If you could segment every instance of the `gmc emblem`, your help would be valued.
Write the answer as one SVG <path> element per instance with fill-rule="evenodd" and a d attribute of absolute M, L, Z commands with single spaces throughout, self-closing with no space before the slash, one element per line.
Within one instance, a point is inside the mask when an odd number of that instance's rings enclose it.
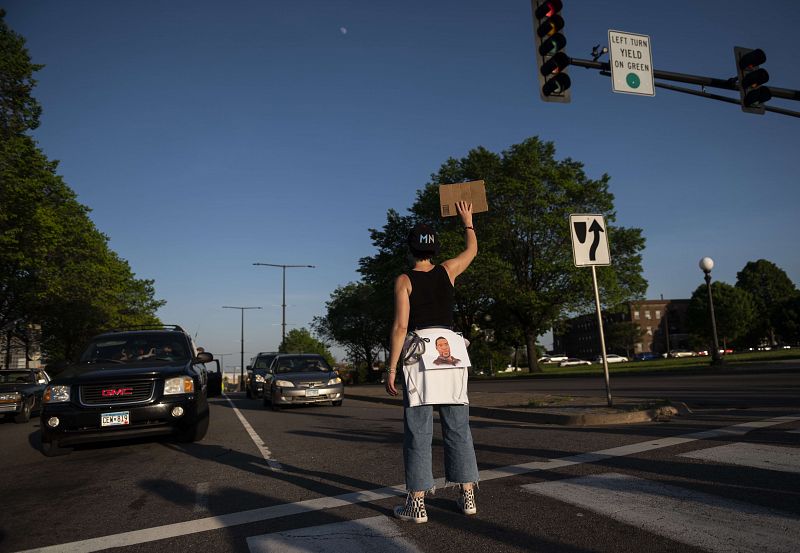
<path fill-rule="evenodd" d="M 133 387 L 125 387 L 127 388 L 109 389 L 102 389 L 102 397 L 129 396 L 133 394 Z"/>

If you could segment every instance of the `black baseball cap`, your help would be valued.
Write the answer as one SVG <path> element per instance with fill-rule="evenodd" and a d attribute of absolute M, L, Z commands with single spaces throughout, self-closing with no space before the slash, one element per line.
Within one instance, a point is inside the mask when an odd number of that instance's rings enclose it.
<path fill-rule="evenodd" d="M 408 244 L 412 251 L 434 255 L 438 254 L 440 249 L 439 238 L 434 229 L 428 225 L 424 224 L 417 224 L 409 232 L 407 240 Z"/>

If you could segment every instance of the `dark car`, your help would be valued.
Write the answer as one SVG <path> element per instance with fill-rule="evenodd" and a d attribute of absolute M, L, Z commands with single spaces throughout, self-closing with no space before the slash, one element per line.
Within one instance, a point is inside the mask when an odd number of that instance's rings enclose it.
<path fill-rule="evenodd" d="M 32 413 L 40 410 L 43 393 L 50 379 L 46 372 L 40 369 L 13 369 L 11 370 L 0 370 L 0 415 L 13 416 L 15 422 L 20 423 L 29 422 Z"/>
<path fill-rule="evenodd" d="M 49 456 L 69 452 L 68 446 L 80 443 L 158 435 L 173 435 L 183 441 L 196 441 L 204 438 L 210 421 L 207 397 L 221 394 L 221 380 L 218 372 L 211 372 L 204 364 L 214 362 L 212 354 L 205 352 L 197 353 L 189 335 L 176 325 L 154 329 L 116 331 L 102 334 L 93 338 L 76 365 L 70 366 L 51 381 L 44 393 L 41 415 L 42 451 Z"/>
<path fill-rule="evenodd" d="M 641 352 L 643 353 L 638 353 L 634 355 L 634 361 L 645 361 L 661 359 L 663 357 L 657 353 L 651 352 Z"/>
<path fill-rule="evenodd" d="M 326 402 L 330 401 L 335 406 L 342 406 L 343 396 L 343 385 L 341 379 L 322 356 L 317 354 L 280 354 L 274 358 L 266 375 L 267 382 L 264 389 L 263 405 L 270 405 L 274 410 L 278 410 L 283 406 L 298 404 Z"/>
<path fill-rule="evenodd" d="M 245 382 L 246 398 L 259 398 L 263 396 L 264 388 L 266 381 L 266 375 L 272 361 L 279 352 L 261 352 L 251 359 L 250 365 L 247 368 L 247 378 Z"/>

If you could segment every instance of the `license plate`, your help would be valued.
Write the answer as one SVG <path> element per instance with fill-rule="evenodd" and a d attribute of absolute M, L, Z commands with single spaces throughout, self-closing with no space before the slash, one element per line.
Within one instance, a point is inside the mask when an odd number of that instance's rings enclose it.
<path fill-rule="evenodd" d="M 125 411 L 126 412 L 120 412 L 106 413 L 101 415 L 101 426 L 104 427 L 108 426 L 129 425 L 130 422 L 129 417 L 129 412 Z"/>
<path fill-rule="evenodd" d="M 318 396 L 319 394 L 319 390 L 314 389 L 310 389 L 306 391 L 306 395 L 309 396 Z"/>

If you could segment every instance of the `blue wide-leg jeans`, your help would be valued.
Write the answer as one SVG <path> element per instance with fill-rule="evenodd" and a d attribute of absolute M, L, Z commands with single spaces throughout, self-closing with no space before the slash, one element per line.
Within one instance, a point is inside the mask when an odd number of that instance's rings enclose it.
<path fill-rule="evenodd" d="M 409 492 L 430 491 L 434 489 L 432 465 L 433 405 L 423 405 L 410 407 L 406 405 L 404 409 L 404 457 L 406 488 Z M 446 483 L 464 484 L 478 482 L 479 476 L 473 442 L 469 425 L 469 405 L 439 405 L 444 447 L 445 475 Z"/>

